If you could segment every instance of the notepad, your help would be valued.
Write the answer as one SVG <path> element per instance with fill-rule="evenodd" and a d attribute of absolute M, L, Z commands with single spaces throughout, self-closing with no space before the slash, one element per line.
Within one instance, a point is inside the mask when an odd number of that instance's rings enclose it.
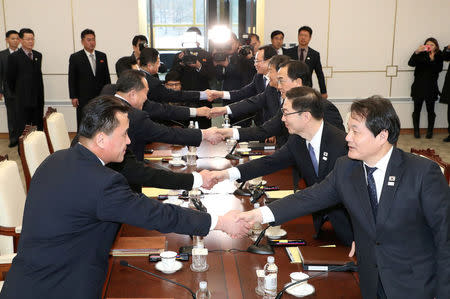
<path fill-rule="evenodd" d="M 150 254 L 158 254 L 164 250 L 166 246 L 166 237 L 162 236 L 158 237 L 118 237 L 115 241 L 111 249 L 110 254 L 114 256 L 146 256 Z"/>
<path fill-rule="evenodd" d="M 265 192 L 268 198 L 282 198 L 295 193 L 294 192 L 293 190 L 276 190 L 274 191 L 267 191 Z"/>
<path fill-rule="evenodd" d="M 148 197 L 158 197 L 158 195 L 166 195 L 169 193 L 170 189 L 153 188 L 149 187 L 144 187 L 146 188 L 142 188 L 142 193 Z"/>
<path fill-rule="evenodd" d="M 252 155 L 254 156 L 249 156 L 249 160 L 253 160 L 258 159 L 264 157 L 264 155 Z"/>
<path fill-rule="evenodd" d="M 302 261 L 300 251 L 298 247 L 286 247 L 286 250 L 291 261 L 291 263 L 302 263 Z"/>

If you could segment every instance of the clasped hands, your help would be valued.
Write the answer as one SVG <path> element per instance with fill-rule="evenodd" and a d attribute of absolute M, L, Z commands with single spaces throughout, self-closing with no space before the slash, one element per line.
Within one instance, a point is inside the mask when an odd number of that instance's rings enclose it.
<path fill-rule="evenodd" d="M 219 217 L 215 230 L 220 230 L 226 233 L 233 238 L 241 238 L 247 236 L 254 223 L 263 221 L 262 220 L 261 214 L 258 210 L 254 210 L 246 212 L 241 212 L 236 210 L 232 210 L 224 215 Z"/>

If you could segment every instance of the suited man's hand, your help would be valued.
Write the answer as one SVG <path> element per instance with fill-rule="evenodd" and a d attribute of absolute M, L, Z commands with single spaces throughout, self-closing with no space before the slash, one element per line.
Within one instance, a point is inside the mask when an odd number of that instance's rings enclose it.
<path fill-rule="evenodd" d="M 75 108 L 79 106 L 79 102 L 78 98 L 75 98 L 71 99 L 73 107 L 75 107 Z"/>
<path fill-rule="evenodd" d="M 225 169 L 226 170 L 216 171 L 210 171 L 209 175 L 211 179 L 213 179 L 217 181 L 218 182 L 222 181 L 226 179 L 229 179 L 229 175 L 227 170 Z"/>
<path fill-rule="evenodd" d="M 221 128 L 217 130 L 219 134 L 220 134 L 225 138 L 232 138 L 233 136 L 233 129 L 231 128 Z"/>
<path fill-rule="evenodd" d="M 211 189 L 214 185 L 218 183 L 218 181 L 212 174 L 211 176 L 211 172 L 207 170 L 202 170 L 200 173 L 201 177 L 202 175 L 202 180 L 203 182 L 202 187 L 206 189 Z"/>
<path fill-rule="evenodd" d="M 200 117 L 205 117 L 210 118 L 210 110 L 211 110 L 210 108 L 205 106 L 205 107 L 196 108 L 196 115 Z"/>
<path fill-rule="evenodd" d="M 225 107 L 215 107 L 211 109 L 210 114 L 210 118 L 214 118 L 219 116 L 227 114 L 227 108 Z"/>
<path fill-rule="evenodd" d="M 223 96 L 223 91 L 211 90 L 208 89 L 204 91 L 207 95 L 207 100 L 211 102 L 216 99 L 218 98 L 222 98 Z"/>
<path fill-rule="evenodd" d="M 217 224 L 215 228 L 217 230 L 222 230 L 233 238 L 241 238 L 247 236 L 251 227 L 252 227 L 252 223 L 250 223 L 237 217 L 240 212 L 236 210 L 233 210 L 224 215 L 219 217 Z"/>
<path fill-rule="evenodd" d="M 205 130 L 201 130 L 202 132 L 202 139 L 207 141 L 214 145 L 219 143 L 224 140 L 224 137 L 219 133 L 217 128 L 213 127 Z"/>
<path fill-rule="evenodd" d="M 263 219 L 262 218 L 262 214 L 260 210 L 259 209 L 256 209 L 245 212 L 242 212 L 237 216 L 239 220 L 241 220 L 248 223 L 262 223 Z"/>
<path fill-rule="evenodd" d="M 323 99 L 327 99 L 328 97 L 327 93 L 322 93 L 324 94 L 321 94 Z"/>

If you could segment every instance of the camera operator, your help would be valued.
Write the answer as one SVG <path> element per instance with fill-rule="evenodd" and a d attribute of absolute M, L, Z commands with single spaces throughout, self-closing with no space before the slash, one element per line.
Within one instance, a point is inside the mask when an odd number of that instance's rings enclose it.
<path fill-rule="evenodd" d="M 211 54 L 201 48 L 199 43 L 197 42 L 196 48 L 186 49 L 176 55 L 172 66 L 171 71 L 177 71 L 180 75 L 182 90 L 205 90 L 210 88 L 209 80 L 210 81 L 215 78 L 215 71 Z M 200 119 L 196 119 L 199 123 L 200 128 L 209 128 L 211 125 L 211 120 L 202 118 Z M 190 27 L 186 32 L 195 32 L 197 36 L 201 36 L 200 30 L 196 27 Z M 186 105 L 199 107 L 198 104 L 189 103 L 185 103 Z M 210 103 L 207 104 L 211 107 Z"/>

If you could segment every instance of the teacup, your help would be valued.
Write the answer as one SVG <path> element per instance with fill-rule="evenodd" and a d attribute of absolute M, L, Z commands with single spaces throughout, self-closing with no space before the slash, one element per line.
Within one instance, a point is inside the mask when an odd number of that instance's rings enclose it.
<path fill-rule="evenodd" d="M 182 154 L 180 153 L 172 153 L 172 159 L 173 163 L 178 164 L 182 163 Z"/>
<path fill-rule="evenodd" d="M 277 225 L 279 226 L 272 226 L 268 228 L 269 232 L 273 235 L 277 235 L 281 234 L 281 225 Z"/>
<path fill-rule="evenodd" d="M 239 147 L 240 147 L 242 151 L 247 150 L 249 150 L 249 146 L 248 148 L 249 143 L 247 142 L 241 142 L 239 143 Z"/>
<path fill-rule="evenodd" d="M 165 251 L 160 253 L 162 264 L 166 269 L 170 269 L 174 267 L 175 265 L 175 264 L 177 253 L 173 251 Z"/>
<path fill-rule="evenodd" d="M 301 280 L 309 278 L 309 275 L 305 274 L 307 273 L 299 272 L 293 272 L 290 274 L 291 282 L 294 283 L 298 281 L 302 281 Z M 307 282 L 308 281 L 304 281 L 300 283 L 296 285 L 299 285 L 306 284 Z"/>

